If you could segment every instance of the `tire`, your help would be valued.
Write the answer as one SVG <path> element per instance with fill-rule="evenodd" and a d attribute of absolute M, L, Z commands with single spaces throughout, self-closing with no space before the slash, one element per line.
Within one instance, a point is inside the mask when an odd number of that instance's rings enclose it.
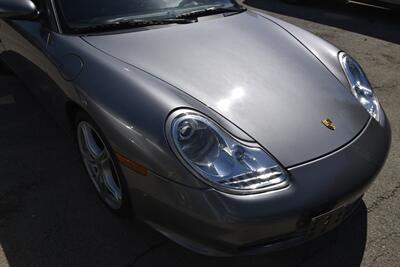
<path fill-rule="evenodd" d="M 1 60 L 0 61 L 0 75 L 12 75 L 12 71 L 10 69 L 6 64 L 6 63 Z"/>
<path fill-rule="evenodd" d="M 78 111 L 75 117 L 74 124 L 74 128 L 77 146 L 79 151 L 84 168 L 102 202 L 113 212 L 118 215 L 125 217 L 133 215 L 126 181 L 123 175 L 115 155 L 109 143 L 100 128 L 88 114 L 82 111 Z"/>

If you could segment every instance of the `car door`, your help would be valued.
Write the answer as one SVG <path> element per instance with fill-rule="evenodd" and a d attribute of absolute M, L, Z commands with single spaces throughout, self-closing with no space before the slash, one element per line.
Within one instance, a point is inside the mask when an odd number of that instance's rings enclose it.
<path fill-rule="evenodd" d="M 49 74 L 49 70 L 53 70 L 57 65 L 49 55 L 48 51 L 48 47 L 54 32 L 58 29 L 52 13 L 50 0 L 34 0 L 41 13 L 40 19 L 32 21 L 22 20 L 0 20 L 0 44 L 1 56 L 7 65 L 11 68 L 33 93 L 48 111 L 58 119 L 61 117 L 64 118 L 63 110 L 60 103 L 66 100 L 60 89 Z"/>
<path fill-rule="evenodd" d="M 3 50 L 2 57 L 8 66 L 11 67 L 21 80 L 25 82 L 33 91 L 36 95 L 40 95 L 40 90 L 43 86 L 44 78 L 46 74 L 47 65 L 44 53 L 48 41 L 49 31 L 44 25 L 43 19 L 33 21 L 17 20 L 2 20 L 0 38 L 2 41 L 4 52 Z M 42 1 L 35 1 L 38 7 L 42 10 Z"/>

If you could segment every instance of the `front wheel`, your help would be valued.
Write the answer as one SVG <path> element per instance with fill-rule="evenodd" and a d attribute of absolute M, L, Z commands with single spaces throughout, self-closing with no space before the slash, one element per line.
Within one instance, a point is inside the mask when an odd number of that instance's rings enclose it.
<path fill-rule="evenodd" d="M 75 126 L 78 146 L 85 169 L 95 188 L 102 201 L 106 204 L 106 206 L 119 215 L 128 215 L 130 212 L 129 198 L 126 188 L 126 184 L 120 171 L 111 148 L 99 128 L 91 118 L 85 113 L 81 112 L 76 115 Z"/>

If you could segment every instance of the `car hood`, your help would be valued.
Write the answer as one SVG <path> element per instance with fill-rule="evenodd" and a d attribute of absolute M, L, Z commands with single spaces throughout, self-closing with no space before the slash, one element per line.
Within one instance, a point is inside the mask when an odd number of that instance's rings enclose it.
<path fill-rule="evenodd" d="M 361 131 L 370 117 L 345 86 L 308 50 L 289 33 L 271 21 L 250 11 L 238 15 L 202 20 L 197 23 L 115 34 L 83 37 L 88 43 L 110 55 L 147 72 L 178 88 L 219 113 L 242 129 L 270 152 L 286 167 L 293 166 L 319 157 L 335 150 L 352 140 Z M 331 130 L 324 126 L 321 121 L 329 117 L 336 126 L 336 130 Z"/>

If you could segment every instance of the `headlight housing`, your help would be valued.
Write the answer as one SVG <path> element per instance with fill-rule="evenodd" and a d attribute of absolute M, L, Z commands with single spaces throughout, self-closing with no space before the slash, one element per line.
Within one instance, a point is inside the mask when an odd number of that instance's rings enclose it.
<path fill-rule="evenodd" d="M 380 117 L 381 109 L 379 102 L 365 74 L 359 64 L 351 57 L 343 52 L 339 52 L 339 60 L 350 84 L 352 93 L 356 98 L 368 112 L 372 117 L 379 121 Z"/>
<path fill-rule="evenodd" d="M 232 193 L 247 194 L 272 190 L 285 187 L 288 183 L 288 175 L 284 168 L 280 166 L 274 158 L 266 152 L 256 143 L 247 143 L 238 140 L 231 135 L 215 122 L 200 113 L 190 110 L 179 110 L 171 115 L 168 121 L 166 130 L 168 139 L 173 150 L 185 165 L 199 178 L 208 184 L 218 189 Z"/>

